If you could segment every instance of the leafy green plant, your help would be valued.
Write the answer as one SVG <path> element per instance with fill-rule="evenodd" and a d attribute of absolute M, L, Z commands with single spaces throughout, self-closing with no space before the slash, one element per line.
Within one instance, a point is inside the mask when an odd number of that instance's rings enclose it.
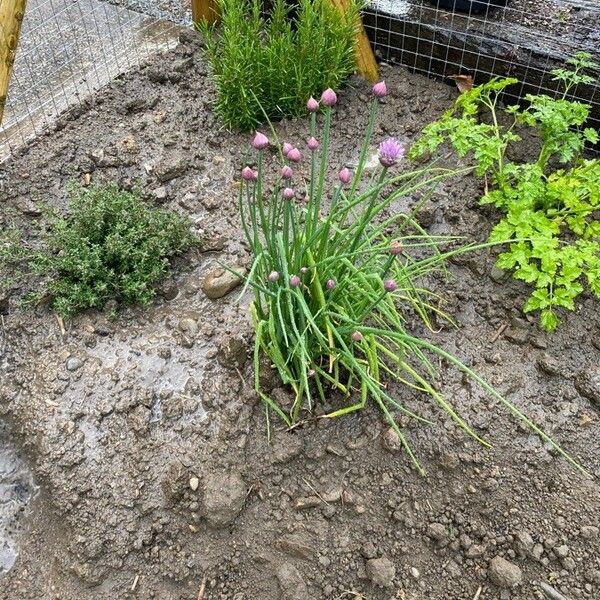
<path fill-rule="evenodd" d="M 532 284 L 535 288 L 523 308 L 524 312 L 539 311 L 541 327 L 552 332 L 559 323 L 556 308 L 575 310 L 575 299 L 584 289 L 585 281 L 593 294 L 600 297 L 600 223 L 596 217 L 600 204 L 600 160 L 583 160 L 582 153 L 586 143 L 597 143 L 598 132 L 584 126 L 590 111 L 589 104 L 566 99 L 575 85 L 589 83 L 594 80 L 583 71 L 595 66 L 589 54 L 580 53 L 568 61 L 567 68 L 553 70 L 554 78 L 564 86 L 563 97 L 555 98 L 545 95 L 527 95 L 527 107 L 511 106 L 504 111 L 510 123 L 501 125 L 499 102 L 501 91 L 517 81 L 513 79 L 494 79 L 461 95 L 453 108 L 446 112 L 440 120 L 427 126 L 411 152 L 412 157 L 434 151 L 448 139 L 461 158 L 472 153 L 478 175 L 489 177 L 492 186 L 480 201 L 484 204 L 494 204 L 505 215 L 491 232 L 490 241 L 499 243 L 512 240 L 507 251 L 500 254 L 496 266 L 512 271 L 515 278 Z M 516 126 L 534 128 L 542 141 L 537 159 L 530 163 L 516 163 L 507 159 L 507 150 L 511 144 L 522 141 Z M 482 119 L 482 109 L 487 111 L 489 118 Z M 565 167 L 556 169 L 555 162 Z"/>
<path fill-rule="evenodd" d="M 70 189 L 69 215 L 64 217 L 45 207 L 46 224 L 41 248 L 34 248 L 21 243 L 20 232 L 14 227 L 8 229 L 0 241 L 0 263 L 40 277 L 43 281 L 43 291 L 34 295 L 31 299 L 49 298 L 51 308 L 64 317 L 71 317 L 81 311 L 91 308 L 102 309 L 110 299 L 123 304 L 148 304 L 155 294 L 155 284 L 169 272 L 169 257 L 185 252 L 198 242 L 190 230 L 190 223 L 173 211 L 151 207 L 142 200 L 138 193 L 120 190 L 115 184 L 105 185 L 91 185 L 88 189 L 74 184 Z"/>
<path fill-rule="evenodd" d="M 319 104 L 311 98 L 307 105 L 311 113 L 311 137 L 307 140 L 311 176 L 303 188 L 299 180 L 295 189 L 293 164 L 303 159 L 300 150 L 285 142 L 280 149 L 285 162 L 275 184 L 267 188 L 266 149 L 270 143 L 265 135 L 257 133 L 253 143 L 257 151 L 256 162 L 243 169 L 239 198 L 242 227 L 254 258 L 244 289 L 252 288 L 255 294 L 251 309 L 256 335 L 254 355 L 255 389 L 266 405 L 267 419 L 272 411 L 290 427 L 298 422 L 320 402 L 324 403 L 334 395 L 343 405 L 324 416 L 329 419 L 360 410 L 370 398 L 381 410 L 419 471 L 423 472 L 394 416 L 400 412 L 419 421 L 430 422 L 404 405 L 387 386 L 390 380 L 427 395 L 469 435 L 489 447 L 437 388 L 438 374 L 432 358 L 442 359 L 467 374 L 576 466 L 575 462 L 519 410 L 465 364 L 407 325 L 416 317 L 433 333 L 431 318 L 450 319 L 439 307 L 439 297 L 423 285 L 423 277 L 444 269 L 445 258 L 473 247 L 443 250 L 448 238 L 432 237 L 420 228 L 412 214 L 386 210 L 400 197 L 419 193 L 426 199 L 440 181 L 472 169 L 452 170 L 432 166 L 394 176 L 392 169 L 404 154 L 404 147 L 393 139 L 384 140 L 379 147 L 380 168 L 369 174 L 366 170 L 379 103 L 374 100 L 356 170 L 341 169 L 338 183 L 330 191 L 326 174 L 330 167 L 329 145 L 332 107 L 336 102 L 335 92 L 326 89 L 320 100 L 325 106 L 322 127 L 318 119 Z M 288 404 L 277 401 L 262 390 L 261 361 L 263 354 L 294 393 Z M 386 94 L 383 81 L 373 88 L 377 98 Z"/>
<path fill-rule="evenodd" d="M 271 119 L 300 115 L 304 108 L 304 100 L 328 87 L 339 87 L 355 69 L 355 38 L 358 19 L 358 5 L 352 3 L 350 11 L 342 15 L 329 0 L 299 0 L 293 15 L 286 0 L 274 0 L 269 16 L 262 14 L 262 0 L 218 0 L 223 22 L 219 30 L 202 22 L 198 24 L 205 38 L 207 56 L 212 68 L 217 88 L 216 110 L 226 126 L 250 130 L 263 121 L 265 114 Z"/>

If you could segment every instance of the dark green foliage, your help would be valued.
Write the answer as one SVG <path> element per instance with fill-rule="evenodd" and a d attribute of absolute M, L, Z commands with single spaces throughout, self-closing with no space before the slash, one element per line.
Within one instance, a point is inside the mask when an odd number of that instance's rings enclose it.
<path fill-rule="evenodd" d="M 149 206 L 135 193 L 123 191 L 113 184 L 107 186 L 93 185 L 86 189 L 75 185 L 70 190 L 69 214 L 65 217 L 46 209 L 47 228 L 42 249 L 33 250 L 19 244 L 13 228 L 9 237 L 3 235 L 4 262 L 19 261 L 26 271 L 40 276 L 44 281 L 43 291 L 34 298 L 49 297 L 51 308 L 65 318 L 90 308 L 102 309 L 110 299 L 120 304 L 148 304 L 155 295 L 155 284 L 169 272 L 169 258 L 185 251 L 198 242 L 190 230 L 189 221 L 174 212 Z"/>
<path fill-rule="evenodd" d="M 574 85 L 589 83 L 594 80 L 580 71 L 595 66 L 588 54 L 580 53 L 568 62 L 569 68 L 556 70 L 552 73 L 564 86 L 563 98 L 555 98 L 545 95 L 528 95 L 528 107 L 511 106 L 504 111 L 513 119 L 509 126 L 499 125 L 497 106 L 500 92 L 508 85 L 516 82 L 512 79 L 493 80 L 461 95 L 454 106 L 438 121 L 426 127 L 421 138 L 413 148 L 413 156 L 435 150 L 447 138 L 460 156 L 474 155 L 476 174 L 489 177 L 492 187 L 480 201 L 484 204 L 494 204 L 505 215 L 491 232 L 490 241 L 499 243 L 510 241 L 509 249 L 498 257 L 497 267 L 512 270 L 515 277 L 536 287 L 524 307 L 525 312 L 540 311 L 540 324 L 550 332 L 560 323 L 555 308 L 575 309 L 574 299 L 583 292 L 585 282 L 593 294 L 600 297 L 600 224 L 597 212 L 600 208 L 600 160 L 583 160 L 582 153 L 587 142 L 594 143 L 598 141 L 597 131 L 584 127 L 590 111 L 590 105 L 566 99 L 567 95 Z M 534 163 L 512 163 L 506 156 L 508 146 L 522 139 L 514 130 L 517 125 L 534 128 L 541 139 L 541 149 Z M 482 107 L 488 109 L 491 118 L 488 122 L 479 118 Z M 552 169 L 551 161 L 565 166 L 559 169 Z"/>
<path fill-rule="evenodd" d="M 328 87 L 338 89 L 355 68 L 355 40 L 358 10 L 356 5 L 343 16 L 329 0 L 299 0 L 294 16 L 285 0 L 275 0 L 268 18 L 261 15 L 261 0 L 218 0 L 223 15 L 220 31 L 204 24 L 198 24 L 205 37 L 206 53 L 212 67 L 217 89 L 216 109 L 226 126 L 250 130 L 265 120 L 265 113 L 271 120 L 302 114 L 309 96 L 315 96 Z"/>

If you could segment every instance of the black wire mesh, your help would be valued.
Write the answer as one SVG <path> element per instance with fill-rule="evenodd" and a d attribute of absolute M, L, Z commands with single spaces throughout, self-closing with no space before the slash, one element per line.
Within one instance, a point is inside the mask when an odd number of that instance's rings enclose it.
<path fill-rule="evenodd" d="M 508 95 L 519 99 L 528 93 L 556 93 L 557 85 L 550 72 L 579 51 L 589 51 L 600 63 L 600 0 L 509 0 L 504 7 L 504 0 L 371 0 L 363 16 L 365 27 L 379 57 L 385 61 L 399 63 L 416 72 L 446 79 L 454 75 L 472 75 L 476 83 L 481 83 L 493 76 L 514 76 L 521 82 L 510 89 Z M 572 97 L 592 104 L 591 126 L 600 127 L 600 82 L 596 71 L 596 82 L 590 85 L 578 86 L 572 93 Z"/>

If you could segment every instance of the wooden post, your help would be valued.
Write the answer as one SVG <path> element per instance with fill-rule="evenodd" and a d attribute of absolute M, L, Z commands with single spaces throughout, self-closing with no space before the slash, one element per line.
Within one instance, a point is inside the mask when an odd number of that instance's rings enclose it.
<path fill-rule="evenodd" d="M 0 0 L 0 123 L 2 122 L 12 69 L 18 44 L 20 30 L 25 11 L 26 4 L 26 0 Z"/>
<path fill-rule="evenodd" d="M 359 17 L 357 40 L 357 69 L 360 75 L 373 82 L 377 81 L 379 75 L 378 66 L 361 18 Z M 334 6 L 341 12 L 345 14 L 350 8 L 351 0 L 331 0 Z"/>
<path fill-rule="evenodd" d="M 210 24 L 216 24 L 220 19 L 220 10 L 216 0 L 192 0 L 192 19 L 194 23 L 197 23 L 204 20 Z"/>

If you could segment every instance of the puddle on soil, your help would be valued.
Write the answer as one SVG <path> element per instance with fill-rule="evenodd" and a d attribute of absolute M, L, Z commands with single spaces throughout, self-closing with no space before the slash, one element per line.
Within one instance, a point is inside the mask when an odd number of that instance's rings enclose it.
<path fill-rule="evenodd" d="M 14 446 L 10 443 L 6 426 L 0 422 L 0 578 L 12 568 L 18 556 L 18 543 L 23 520 L 29 503 L 36 493 L 38 488 L 33 481 L 33 477 L 26 464 L 19 456 Z"/>

